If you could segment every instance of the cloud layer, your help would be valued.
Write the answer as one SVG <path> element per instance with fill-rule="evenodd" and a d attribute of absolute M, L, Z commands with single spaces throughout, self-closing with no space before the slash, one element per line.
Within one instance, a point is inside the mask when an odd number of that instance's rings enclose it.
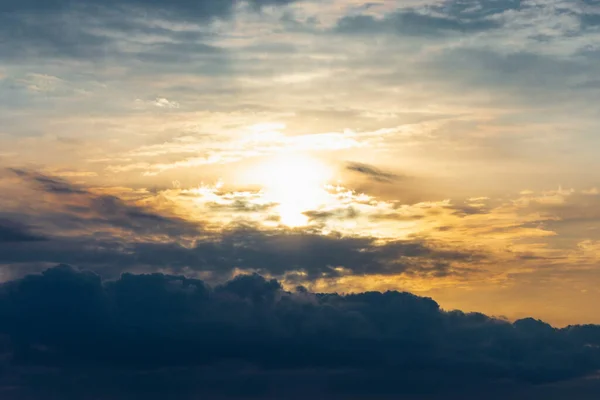
<path fill-rule="evenodd" d="M 85 187 L 31 171 L 15 170 L 19 177 L 47 196 L 57 196 L 47 206 L 53 209 L 52 213 L 32 215 L 7 214 L 12 220 L 6 219 L 0 226 L 2 252 L 0 263 L 40 265 L 57 262 L 79 264 L 116 275 L 123 271 L 140 268 L 166 268 L 172 271 L 211 274 L 215 279 L 230 276 L 236 268 L 304 282 L 348 276 L 393 275 L 405 273 L 426 276 L 443 276 L 455 274 L 453 262 L 473 262 L 484 256 L 465 250 L 446 248 L 425 239 L 413 239 L 378 241 L 377 237 L 365 236 L 357 237 L 307 230 L 283 228 L 270 228 L 248 222 L 234 223 L 216 229 L 204 221 L 186 220 L 177 215 L 158 211 L 150 207 L 132 204 L 112 195 L 96 193 Z M 242 209 L 241 213 L 256 212 L 261 213 L 263 209 L 235 201 L 229 206 L 225 206 L 225 212 Z M 24 224 L 33 222 L 44 226 L 45 236 L 31 234 Z M 208 202 L 211 212 L 218 212 L 218 204 Z"/>
<path fill-rule="evenodd" d="M 535 319 L 524 319 L 511 323 L 483 315 L 441 310 L 435 301 L 405 293 L 314 294 L 301 287 L 292 292 L 284 291 L 278 282 L 255 275 L 241 276 L 213 288 L 198 280 L 166 275 L 124 275 L 117 280 L 103 282 L 99 276 L 63 265 L 3 285 L 0 289 L 1 332 L 4 336 L 5 371 L 20 366 L 24 374 L 39 366 L 68 369 L 72 366 L 95 367 L 101 380 L 104 367 L 123 372 L 155 370 L 170 371 L 204 368 L 206 375 L 200 381 L 209 385 L 195 390 L 236 396 L 258 398 L 267 395 L 284 375 L 295 386 L 304 378 L 310 384 L 318 384 L 321 395 L 337 395 L 347 393 L 393 395 L 455 393 L 471 388 L 483 388 L 500 381 L 518 386 L 559 381 L 589 375 L 600 367 L 600 326 L 574 326 L 559 330 Z M 315 380 L 312 370 L 333 378 L 327 384 Z M 255 371 L 245 383 L 237 381 L 248 368 Z M 224 384 L 224 378 L 231 378 L 239 388 Z M 46 385 L 43 378 L 37 381 L 40 389 Z"/>

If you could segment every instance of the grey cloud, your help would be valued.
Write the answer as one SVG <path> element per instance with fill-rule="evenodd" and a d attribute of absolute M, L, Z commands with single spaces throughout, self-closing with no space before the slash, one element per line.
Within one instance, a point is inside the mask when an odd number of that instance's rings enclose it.
<path fill-rule="evenodd" d="M 230 204 L 223 204 L 214 202 L 206 203 L 206 206 L 212 210 L 217 211 L 242 212 L 262 212 L 267 211 L 271 209 L 277 205 L 274 203 L 257 205 L 259 204 L 253 204 L 243 199 L 236 199 Z"/>
<path fill-rule="evenodd" d="M 30 229 L 22 224 L 6 219 L 0 218 L 0 243 L 34 242 L 46 240 L 43 236 L 32 233 Z"/>
<path fill-rule="evenodd" d="M 430 7 L 432 10 L 458 18 L 469 20 L 476 20 L 495 16 L 513 10 L 517 10 L 534 6 L 526 1 L 520 0 L 452 0 L 444 2 L 442 5 L 435 5 Z"/>
<path fill-rule="evenodd" d="M 378 18 L 368 15 L 356 15 L 343 17 L 338 22 L 335 30 L 340 33 L 353 34 L 376 34 L 385 33 L 411 36 L 438 37 L 453 33 L 474 33 L 492 30 L 499 28 L 503 25 L 502 14 L 512 10 L 518 10 L 524 7 L 531 7 L 521 0 L 451 0 L 445 1 L 442 5 L 434 4 L 417 8 L 400 8 L 395 12 L 387 14 L 382 18 Z"/>
<path fill-rule="evenodd" d="M 178 217 L 159 214 L 149 209 L 127 203 L 115 196 L 91 193 L 87 188 L 75 185 L 65 180 L 41 174 L 33 171 L 18 169 L 12 170 L 26 182 L 31 183 L 40 190 L 72 201 L 65 203 L 57 202 L 55 212 L 40 216 L 40 222 L 49 222 L 61 234 L 60 230 L 70 226 L 74 228 L 90 228 L 107 227 L 120 228 L 140 235 L 151 234 L 169 235 L 175 237 L 185 235 L 192 236 L 198 234 L 200 228 L 199 224 L 186 221 Z M 54 232 L 49 232 L 50 236 Z"/>
<path fill-rule="evenodd" d="M 385 213 L 377 213 L 369 216 L 370 219 L 375 220 L 384 220 L 407 221 L 415 221 L 423 219 L 427 216 L 419 214 L 411 215 L 404 215 L 397 213 L 393 213 L 387 212 Z"/>
<path fill-rule="evenodd" d="M 395 13 L 387 15 L 380 19 L 368 15 L 346 16 L 339 20 L 334 32 L 346 34 L 379 34 L 386 33 L 413 36 L 438 37 L 450 33 L 473 33 L 495 29 L 501 27 L 500 23 L 494 20 L 484 19 L 471 19 L 465 20 L 446 15 L 442 16 L 430 15 L 421 13 L 414 11 L 402 10 Z"/>
<path fill-rule="evenodd" d="M 38 14 L 24 16 L 0 12 L 0 50 L 5 61 L 25 57 L 32 58 L 52 57 L 64 57 L 96 59 L 103 56 L 112 42 L 106 37 L 86 31 L 78 22 L 77 17 L 70 22 L 68 18 L 42 12 Z"/>
<path fill-rule="evenodd" d="M 386 183 L 390 183 L 397 180 L 401 179 L 402 177 L 398 175 L 391 173 L 383 171 L 373 166 L 367 164 L 355 162 L 349 162 L 346 166 L 347 170 L 358 173 L 367 177 L 377 182 Z"/>
<path fill-rule="evenodd" d="M 24 1 L 8 0 L 0 3 L 0 49 L 5 59 L 72 58 L 100 61 L 105 61 L 117 58 L 121 60 L 135 58 L 140 60 L 182 62 L 186 56 L 189 61 L 194 55 L 213 54 L 218 50 L 208 44 L 206 33 L 196 32 L 198 28 L 205 28 L 214 18 L 229 18 L 239 0 L 178 0 L 174 1 L 144 0 L 109 1 L 91 0 L 76 2 L 65 0 L 44 1 L 38 0 Z M 159 19 L 173 21 L 185 21 L 195 25 L 195 31 L 180 31 L 157 26 L 152 21 Z M 249 4 L 255 11 L 265 6 L 290 4 L 297 0 L 249 0 L 242 3 Z M 135 36 L 150 36 L 162 38 L 157 45 L 147 45 Z"/>
<path fill-rule="evenodd" d="M 543 201 L 543 197 L 537 198 L 532 198 L 527 206 L 523 208 L 522 212 L 535 212 L 539 213 L 543 216 L 552 216 L 556 218 L 544 222 L 545 228 L 558 233 L 558 236 L 564 240 L 573 240 L 577 241 L 582 240 L 582 231 L 590 230 L 585 236 L 589 239 L 597 240 L 599 235 L 595 232 L 595 228 L 600 222 L 600 195 L 594 194 L 590 195 L 586 195 L 579 193 L 573 193 L 565 197 L 564 203 L 558 203 L 554 204 Z"/>
<path fill-rule="evenodd" d="M 217 49 L 207 44 L 204 37 L 185 36 L 174 30 L 154 27 L 149 21 L 138 18 L 128 19 L 124 13 L 108 13 L 101 9 L 94 13 L 78 10 L 66 15 L 53 13 L 38 15 L 12 15 L 0 16 L 0 37 L 11 38 L 0 42 L 0 49 L 6 62 L 23 60 L 48 59 L 75 59 L 106 63 L 118 59 L 121 63 L 126 60 L 130 64 L 139 61 L 172 62 L 207 55 L 215 56 Z M 156 43 L 150 44 L 144 41 L 144 36 L 154 36 Z M 142 65 L 137 70 L 144 71 L 151 67 Z M 188 52 L 180 54 L 183 46 Z"/>
<path fill-rule="evenodd" d="M 468 260 L 473 255 L 466 253 L 457 253 L 440 250 L 430 247 L 426 242 L 414 241 L 399 241 L 377 246 L 374 238 L 347 238 L 334 235 L 327 236 L 302 232 L 263 232 L 250 229 L 240 229 L 224 233 L 218 243 L 200 244 L 197 250 L 199 254 L 206 256 L 214 254 L 214 263 L 226 269 L 227 264 L 271 274 L 277 276 L 282 276 L 289 272 L 304 272 L 309 280 L 324 277 L 335 277 L 345 274 L 366 276 L 376 274 L 397 274 L 409 271 L 425 274 L 438 270 L 439 265 L 435 264 L 435 260 L 444 259 Z M 451 273 L 445 266 L 438 272 Z M 336 267 L 342 267 L 345 271 L 339 271 Z"/>
<path fill-rule="evenodd" d="M 578 32 L 578 16 L 584 15 L 576 4 L 569 8 L 568 2 L 556 2 L 462 1 L 447 1 L 439 8 L 432 7 L 416 9 L 411 11 L 457 21 L 490 21 L 501 26 L 500 30 L 465 41 L 456 38 L 450 30 L 440 31 L 434 26 L 423 25 L 419 28 L 437 43 L 434 51 L 424 51 L 423 42 L 413 39 L 384 41 L 385 46 L 377 46 L 363 58 L 353 66 L 353 71 L 365 81 L 385 91 L 392 87 L 404 88 L 412 86 L 414 93 L 422 93 L 425 104 L 431 96 L 440 97 L 449 102 L 461 98 L 476 107 L 506 107 L 516 114 L 523 119 L 547 121 L 548 115 L 558 118 L 566 112 L 594 120 L 594 110 L 589 105 L 595 102 L 597 93 L 594 89 L 596 57 L 588 42 L 582 32 Z M 373 38 L 382 33 L 394 33 L 394 13 L 378 18 L 367 15 L 349 16 L 339 21 L 338 30 L 345 23 L 349 23 L 345 32 L 369 35 Z M 515 144 L 506 144 L 510 136 L 505 134 L 503 139 L 489 144 L 490 152 L 498 150 L 499 141 L 514 149 L 534 147 Z M 542 26 L 551 31 L 552 37 L 544 39 L 537 37 Z M 544 109 L 542 116 L 532 113 Z M 556 110 L 549 111 L 547 106 L 553 106 Z M 545 148 L 538 154 L 548 154 Z M 414 51 L 418 52 L 418 57 L 412 57 Z M 510 42 L 522 43 L 516 47 Z M 401 9 L 396 13 L 406 12 Z M 491 90 L 495 95 L 489 96 Z"/>
<path fill-rule="evenodd" d="M 600 25 L 600 14 L 584 14 L 582 15 L 581 16 L 581 20 L 582 24 L 586 27 L 595 27 L 599 25 Z"/>
<path fill-rule="evenodd" d="M 481 207 L 464 204 L 454 205 L 446 207 L 446 208 L 454 211 L 454 214 L 462 217 L 470 215 L 486 214 L 490 212 L 490 209 L 486 207 Z"/>
<path fill-rule="evenodd" d="M 187 40 L 183 39 L 177 43 L 165 43 L 143 46 L 137 53 L 133 55 L 138 61 L 145 62 L 150 62 L 158 64 L 169 64 L 184 63 L 194 61 L 199 61 L 199 67 L 204 63 L 203 69 L 212 71 L 217 74 L 216 68 L 219 64 L 222 69 L 227 70 L 227 66 L 222 63 L 223 59 L 227 57 L 227 53 L 217 47 L 194 40 Z"/>
<path fill-rule="evenodd" d="M 134 9 L 143 13 L 151 13 L 191 20 L 204 20 L 216 17 L 226 17 L 231 13 L 234 6 L 241 1 L 235 0 L 176 0 L 167 2 L 160 0 L 129 0 L 125 1 L 113 0 L 102 1 L 98 0 L 88 0 L 75 3 L 70 0 L 28 0 L 24 1 L 12 0 L 5 0 L 0 5 L 0 12 L 13 13 L 29 12 L 34 13 L 44 13 L 61 12 L 79 8 L 83 8 L 92 12 L 105 8 L 123 11 Z M 283 5 L 291 3 L 297 0 L 246 0 L 248 4 L 258 8 L 271 5 Z"/>
<path fill-rule="evenodd" d="M 32 181 L 40 185 L 46 192 L 58 194 L 88 194 L 88 192 L 59 178 L 55 178 L 32 171 L 20 169 L 9 169 L 14 173 L 23 179 Z"/>
<path fill-rule="evenodd" d="M 523 50 L 497 51 L 492 45 L 484 48 L 459 46 L 442 50 L 422 59 L 406 68 L 402 64 L 394 65 L 391 73 L 373 75 L 369 78 L 374 85 L 398 87 L 416 82 L 425 85 L 430 95 L 456 97 L 469 101 L 469 97 L 494 91 L 493 100 L 478 99 L 477 106 L 505 107 L 509 108 L 518 106 L 522 111 L 515 111 L 512 115 L 497 121 L 509 127 L 512 122 L 511 117 L 521 123 L 528 117 L 530 121 L 542 116 L 534 114 L 542 109 L 547 116 L 548 107 L 555 107 L 555 113 L 558 118 L 567 110 L 584 118 L 592 115 L 586 104 L 595 101 L 596 91 L 592 89 L 584 91 L 580 90 L 580 86 L 587 86 L 596 80 L 593 60 L 589 57 L 557 57 L 547 54 L 538 54 L 535 45 Z M 515 140 L 508 136 L 501 139 L 493 136 L 480 139 L 462 135 L 463 140 L 468 140 L 472 143 L 478 140 L 487 141 L 490 152 L 504 151 L 508 141 Z M 398 61 L 393 55 L 384 60 L 391 64 Z M 444 142 L 445 137 L 440 137 L 435 144 L 446 146 Z M 516 152 L 516 146 L 511 143 L 507 150 Z M 539 150 L 530 146 L 527 151 Z"/>
<path fill-rule="evenodd" d="M 590 71 L 591 66 L 584 63 L 580 60 L 572 60 L 556 58 L 546 55 L 535 54 L 535 52 L 515 52 L 507 54 L 496 53 L 490 50 L 461 49 L 443 53 L 437 61 L 443 60 L 458 73 L 450 78 L 462 80 L 462 84 L 469 83 L 479 85 L 508 85 L 512 88 L 526 86 L 538 89 L 548 88 L 553 89 L 568 89 L 568 83 L 556 78 L 562 75 L 584 78 Z"/>
<path fill-rule="evenodd" d="M 308 211 L 303 214 L 307 216 L 312 220 L 315 221 L 322 221 L 333 218 L 337 218 L 346 220 L 349 219 L 354 219 L 360 215 L 359 211 L 352 207 L 347 207 L 349 208 L 331 211 Z"/>

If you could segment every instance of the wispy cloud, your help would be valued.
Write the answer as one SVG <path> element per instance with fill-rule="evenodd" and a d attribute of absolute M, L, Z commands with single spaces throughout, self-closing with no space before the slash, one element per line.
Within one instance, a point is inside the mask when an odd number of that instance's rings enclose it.
<path fill-rule="evenodd" d="M 390 183 L 399 179 L 401 179 L 401 177 L 395 174 L 387 172 L 382 171 L 377 168 L 367 164 L 354 162 L 349 162 L 346 167 L 349 170 L 366 176 L 376 181 L 386 183 Z"/>

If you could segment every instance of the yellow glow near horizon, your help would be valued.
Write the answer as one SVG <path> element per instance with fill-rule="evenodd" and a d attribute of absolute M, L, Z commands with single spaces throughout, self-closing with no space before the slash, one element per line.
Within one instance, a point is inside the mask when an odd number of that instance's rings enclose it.
<path fill-rule="evenodd" d="M 303 155 L 283 154 L 266 161 L 251 171 L 251 179 L 263 187 L 265 200 L 279 204 L 276 209 L 282 224 L 292 227 L 302 226 L 308 224 L 308 217 L 302 213 L 317 208 L 326 201 L 328 194 L 324 186 L 332 176 L 332 170 L 324 164 L 313 158 Z"/>

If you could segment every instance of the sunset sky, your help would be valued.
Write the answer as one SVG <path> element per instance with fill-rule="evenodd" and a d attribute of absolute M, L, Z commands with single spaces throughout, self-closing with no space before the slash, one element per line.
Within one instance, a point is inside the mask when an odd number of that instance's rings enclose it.
<path fill-rule="evenodd" d="M 163 272 L 219 284 L 238 275 L 255 272 L 288 288 L 302 285 L 314 292 L 406 291 L 435 299 L 442 308 L 481 312 L 511 320 L 531 316 L 561 326 L 578 323 L 600 323 L 600 107 L 600 4 L 593 0 L 311 0 L 196 1 L 3 0 L 0 6 L 0 280 L 7 281 L 62 263 L 93 271 L 110 280 L 123 273 Z"/>

